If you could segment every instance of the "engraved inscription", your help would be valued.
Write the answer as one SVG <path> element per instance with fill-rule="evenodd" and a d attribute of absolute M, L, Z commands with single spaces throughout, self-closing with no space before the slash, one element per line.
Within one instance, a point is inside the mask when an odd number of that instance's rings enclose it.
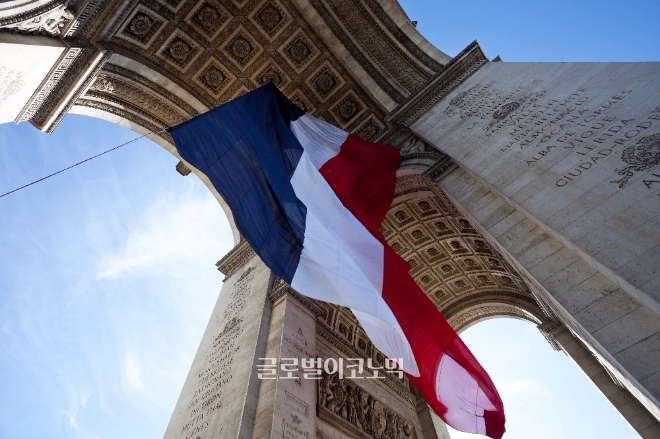
<path fill-rule="evenodd" d="M 540 86 L 541 80 L 531 82 L 532 91 L 524 92 L 521 86 L 506 94 L 494 89 L 494 82 L 475 86 L 454 96 L 443 113 L 449 117 L 470 118 L 467 129 L 482 130 L 487 138 L 499 131 L 506 131 L 506 137 L 499 147 L 501 153 L 522 149 L 531 152 L 522 159 L 528 167 L 542 165 L 557 151 L 568 150 L 580 158 L 579 162 L 556 180 L 555 185 L 560 188 L 567 186 L 583 176 L 602 160 L 615 154 L 621 154 L 622 165 L 615 170 L 621 178 L 610 181 L 623 188 L 637 172 L 647 171 L 660 164 L 660 109 L 655 110 L 645 118 L 627 119 L 614 116 L 612 111 L 628 99 L 634 90 L 624 89 L 610 96 L 603 103 L 592 105 L 594 97 L 585 87 L 579 88 L 565 97 L 556 99 L 547 97 L 547 91 Z"/>
<path fill-rule="evenodd" d="M 249 284 L 253 277 L 252 272 L 255 268 L 251 267 L 241 275 L 229 296 L 229 302 L 222 315 L 222 321 L 226 322 L 222 330 L 215 335 L 209 351 L 205 357 L 206 367 L 197 376 L 196 387 L 192 399 L 188 404 L 188 420 L 183 426 L 181 432 L 188 439 L 196 439 L 208 426 L 210 417 L 226 403 L 223 399 L 224 388 L 229 384 L 233 376 L 232 371 L 235 354 L 240 350 L 240 345 L 236 341 L 243 331 L 239 312 L 245 308 L 246 300 L 249 293 Z"/>
<path fill-rule="evenodd" d="M 21 90 L 25 83 L 21 78 L 22 78 L 23 71 L 19 71 L 11 70 L 7 71 L 7 67 L 0 67 L 0 105 L 10 96 L 17 93 Z"/>
<path fill-rule="evenodd" d="M 295 417 L 294 416 L 291 423 L 285 419 L 283 421 L 282 430 L 284 439 L 309 439 L 309 433 L 297 425 L 300 423 L 300 420 Z M 296 419 L 298 422 L 296 423 Z"/>

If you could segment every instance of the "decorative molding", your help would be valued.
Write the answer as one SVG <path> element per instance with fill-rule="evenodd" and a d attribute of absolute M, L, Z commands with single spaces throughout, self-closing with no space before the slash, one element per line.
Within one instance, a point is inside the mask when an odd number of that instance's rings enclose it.
<path fill-rule="evenodd" d="M 385 32 L 382 26 L 364 6 L 360 0 L 349 1 L 345 0 L 326 0 L 325 3 L 331 8 L 334 15 L 340 20 L 344 30 L 359 49 L 367 56 L 371 63 L 387 77 L 390 83 L 408 95 L 413 93 L 427 82 L 439 69 L 431 69 L 423 67 L 421 63 L 416 62 L 406 51 L 402 50 L 397 41 Z M 404 41 L 409 39 L 401 31 L 399 35 Z M 382 9 L 372 3 L 372 9 Z M 384 19 L 386 14 L 382 14 Z"/>
<path fill-rule="evenodd" d="M 94 67 L 92 71 L 87 74 L 87 75 L 74 93 L 68 97 L 66 104 L 61 109 L 53 121 L 46 127 L 44 127 L 47 133 L 51 134 L 70 110 L 76 102 L 87 90 L 93 82 L 106 62 L 113 53 L 110 51 L 106 51 Z"/>
<path fill-rule="evenodd" d="M 446 96 L 488 61 L 483 52 L 476 41 L 474 41 L 446 65 L 443 70 L 439 73 L 415 94 L 409 98 L 384 119 L 388 123 L 408 127 L 433 106 Z"/>
<path fill-rule="evenodd" d="M 168 126 L 173 126 L 187 119 L 187 115 L 177 111 L 165 102 L 154 95 L 140 88 L 116 78 L 112 78 L 102 75 L 97 77 L 95 82 L 90 88 L 87 93 L 88 96 L 113 102 L 126 106 L 131 106 L 140 109 L 143 113 L 148 114 L 154 119 L 162 122 L 163 127 Z"/>
<path fill-rule="evenodd" d="M 440 71 L 444 66 L 425 52 L 411 39 L 406 34 L 393 20 L 387 11 L 386 12 L 377 0 L 363 0 L 370 10 L 378 19 L 377 28 L 386 39 L 388 35 L 382 31 L 380 24 L 384 25 L 388 32 L 394 37 L 396 41 L 404 47 L 406 51 L 412 55 L 416 61 L 422 64 L 431 71 L 436 72 Z"/>
<path fill-rule="evenodd" d="M 447 174 L 458 167 L 449 157 L 440 153 L 441 157 L 430 167 L 421 175 L 426 178 L 432 181 L 436 181 L 439 180 Z"/>
<path fill-rule="evenodd" d="M 73 19 L 75 15 L 73 11 L 67 7 L 65 2 L 35 17 L 32 17 L 25 20 L 8 24 L 0 25 L 0 29 L 5 29 L 21 33 L 37 35 L 43 35 L 56 37 L 60 35 L 68 22 Z"/>
<path fill-rule="evenodd" d="M 248 262 L 257 255 L 248 242 L 243 240 L 218 262 L 216 264 L 217 269 L 225 275 L 225 279 L 229 278 Z"/>
<path fill-rule="evenodd" d="M 75 105 L 77 105 L 101 111 L 118 116 L 142 127 L 149 131 L 157 131 L 163 128 L 146 118 L 142 114 L 136 113 L 124 108 L 119 108 L 106 102 L 86 98 L 82 98 L 76 101 Z M 173 145 L 173 142 L 170 137 L 170 141 Z"/>
<path fill-rule="evenodd" d="M 178 173 L 183 176 L 188 176 L 192 171 L 183 161 L 179 161 L 176 166 L 175 168 Z"/>
<path fill-rule="evenodd" d="M 400 103 L 405 100 L 404 94 L 391 84 L 386 78 L 381 70 L 375 66 L 346 33 L 343 27 L 335 18 L 334 14 L 328 10 L 326 6 L 322 0 L 310 0 L 310 3 L 323 19 L 325 23 L 351 55 L 386 94 L 395 102 Z"/>
<path fill-rule="evenodd" d="M 62 99 L 69 91 L 71 86 L 76 82 L 80 74 L 97 52 L 97 49 L 92 48 L 86 47 L 69 47 L 60 57 L 56 66 L 37 89 L 20 114 L 16 117 L 16 122 L 28 120 L 39 129 L 44 129 L 46 121 L 52 112 Z"/>
<path fill-rule="evenodd" d="M 318 317 L 322 317 L 326 315 L 326 310 L 323 306 L 319 305 L 319 302 L 302 295 L 296 291 L 282 279 L 278 277 L 276 277 L 271 290 L 269 294 L 269 298 L 273 304 L 275 304 L 282 300 L 288 295 L 293 297 Z"/>
<path fill-rule="evenodd" d="M 466 327 L 478 321 L 493 317 L 502 317 L 506 316 L 526 320 L 538 325 L 542 322 L 538 318 L 518 307 L 504 304 L 494 304 L 492 305 L 480 305 L 460 312 L 448 318 L 448 322 L 453 326 L 456 331 L 460 331 Z"/>
<path fill-rule="evenodd" d="M 69 26 L 65 33 L 65 37 L 70 38 L 74 36 L 78 31 L 80 25 L 89 19 L 96 10 L 102 0 L 89 0 L 85 5 L 74 18 L 73 22 Z"/>
<path fill-rule="evenodd" d="M 111 77 L 116 77 L 130 80 L 128 81 L 144 87 L 160 97 L 164 98 L 173 103 L 182 110 L 189 116 L 196 116 L 199 112 L 184 100 L 164 87 L 148 78 L 133 71 L 117 65 L 109 63 L 105 63 L 101 73 Z"/>
<path fill-rule="evenodd" d="M 0 18 L 0 28 L 10 28 L 14 25 L 29 21 L 33 19 L 38 19 L 43 16 L 44 17 L 48 15 L 52 11 L 58 11 L 69 4 L 70 0 L 53 0 L 34 9 L 23 12 L 15 15 L 11 15 Z M 34 2 L 28 2 L 18 6 L 25 6 Z M 1 10 L 9 10 L 13 8 L 11 7 L 0 9 Z"/>
<path fill-rule="evenodd" d="M 347 358 L 371 358 L 373 363 L 377 365 L 383 365 L 385 357 L 371 342 L 350 309 L 325 302 L 317 302 L 326 309 L 325 313 L 317 318 L 316 332 L 323 339 L 325 343 L 334 348 Z M 388 374 L 382 381 L 389 389 L 413 405 L 417 401 L 412 393 L 412 387 L 405 375 L 402 380 Z M 347 327 L 344 332 L 341 327 L 342 324 Z M 360 346 L 362 341 L 364 345 Z"/>
<path fill-rule="evenodd" d="M 123 5 L 104 33 L 104 45 L 123 55 L 137 60 L 162 73 L 208 107 L 216 107 L 267 81 L 276 82 L 284 94 L 320 118 L 338 124 L 347 131 L 362 130 L 367 133 L 382 125 L 381 119 L 386 114 L 374 99 L 325 45 L 323 41 L 306 22 L 300 11 L 292 4 L 274 0 L 246 3 L 238 9 L 230 2 L 220 4 L 215 0 L 191 0 L 181 3 L 176 15 L 159 0 L 141 0 L 140 10 L 149 11 L 166 21 L 147 46 L 119 34 L 135 16 L 136 7 L 132 4 Z M 171 68 L 171 61 L 159 56 L 162 50 L 176 35 L 189 37 L 190 43 L 198 45 L 199 50 L 182 70 Z M 213 36 L 205 35 L 189 18 L 207 2 L 227 12 L 227 18 Z M 332 68 L 340 83 L 323 101 L 314 90 L 308 80 L 325 65 Z M 347 122 L 338 119 L 331 110 L 350 92 L 364 109 Z M 254 20 L 260 11 L 267 13 L 260 18 L 273 26 L 279 13 L 289 17 L 285 25 L 270 39 Z M 312 54 L 301 61 L 301 71 L 291 60 L 292 54 L 300 55 L 307 50 L 294 50 L 301 41 Z M 246 53 L 233 50 L 237 36 L 250 43 Z M 281 10 L 274 15 L 267 3 Z M 207 73 L 212 63 L 216 70 Z M 202 80 L 206 73 L 209 80 Z"/>
<path fill-rule="evenodd" d="M 394 200 L 404 195 L 417 192 L 427 192 L 431 191 L 426 182 L 420 174 L 413 174 L 411 175 L 405 175 L 397 177 L 395 184 Z M 394 202 L 390 212 L 397 203 Z"/>

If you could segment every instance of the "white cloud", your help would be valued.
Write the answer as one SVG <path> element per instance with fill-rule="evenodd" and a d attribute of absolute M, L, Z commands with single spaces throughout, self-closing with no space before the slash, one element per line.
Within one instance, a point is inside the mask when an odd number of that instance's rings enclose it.
<path fill-rule="evenodd" d="M 100 437 L 87 430 L 80 425 L 79 426 L 78 417 L 80 406 L 85 407 L 90 396 L 90 394 L 84 394 L 74 400 L 72 403 L 70 408 L 63 411 L 63 415 L 66 417 L 69 422 L 69 426 L 81 437 L 88 439 L 100 439 Z"/>
<path fill-rule="evenodd" d="M 221 208 L 213 197 L 199 195 L 190 190 L 175 198 L 161 197 L 140 216 L 138 224 L 128 237 L 121 250 L 108 254 L 103 254 L 97 266 L 96 279 L 117 279 L 126 275 L 151 272 L 167 272 L 169 276 L 184 273 L 187 267 L 180 266 L 186 261 L 190 261 L 203 254 L 215 254 L 218 259 L 233 246 L 233 239 Z"/>
<path fill-rule="evenodd" d="M 513 395 L 518 394 L 530 394 L 535 396 L 552 397 L 552 393 L 550 389 L 541 382 L 524 378 L 520 378 L 512 381 L 505 382 L 498 385 L 499 391 L 503 394 Z"/>
<path fill-rule="evenodd" d="M 143 371 L 140 365 L 139 358 L 133 353 L 127 352 L 124 357 L 123 365 L 124 379 L 128 386 L 138 388 L 142 388 L 142 383 L 140 378 L 143 373 Z"/>

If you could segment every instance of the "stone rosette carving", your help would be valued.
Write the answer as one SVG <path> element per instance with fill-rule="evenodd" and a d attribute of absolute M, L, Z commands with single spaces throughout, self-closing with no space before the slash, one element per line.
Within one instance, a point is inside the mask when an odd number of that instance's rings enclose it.
<path fill-rule="evenodd" d="M 364 107 L 358 99 L 351 93 L 349 93 L 336 104 L 332 109 L 333 114 L 337 117 L 341 124 L 344 126 L 354 119 L 358 115 L 364 110 Z"/>
<path fill-rule="evenodd" d="M 633 176 L 635 171 L 639 172 L 648 170 L 660 164 L 660 132 L 652 135 L 640 138 L 635 145 L 625 148 L 622 152 L 621 159 L 630 166 L 628 166 L 618 171 L 618 175 L 623 177 L 610 183 L 619 183 L 619 188 L 623 188 Z"/>
<path fill-rule="evenodd" d="M 310 104 L 309 100 L 304 97 L 303 93 L 296 91 L 290 96 L 290 100 L 297 106 L 304 111 L 309 113 L 313 113 L 314 107 Z"/>
<path fill-rule="evenodd" d="M 356 134 L 360 137 L 367 140 L 371 140 L 382 131 L 383 127 L 380 123 L 373 118 L 370 118 L 357 129 Z"/>
<path fill-rule="evenodd" d="M 190 63 L 193 58 L 199 53 L 200 49 L 192 40 L 179 34 L 167 42 L 160 54 L 171 63 L 184 70 Z"/>
<path fill-rule="evenodd" d="M 257 75 L 257 82 L 261 84 L 265 84 L 271 82 L 276 86 L 281 89 L 290 81 L 284 71 L 274 63 L 268 63 Z"/>
<path fill-rule="evenodd" d="M 205 2 L 191 15 L 191 22 L 204 32 L 206 36 L 211 37 L 226 23 L 229 18 L 223 11 L 211 3 Z"/>
<path fill-rule="evenodd" d="M 154 14 L 146 12 L 143 10 L 138 10 L 132 17 L 128 23 L 121 32 L 122 35 L 144 45 L 148 44 L 156 33 L 163 25 L 163 21 L 157 18 Z"/>
<path fill-rule="evenodd" d="M 199 76 L 199 81 L 205 86 L 210 89 L 213 93 L 217 93 L 223 89 L 230 81 L 230 76 L 219 67 L 213 64 L 209 64 Z"/>
<path fill-rule="evenodd" d="M 245 69 L 248 65 L 261 50 L 261 49 L 254 39 L 245 31 L 239 29 L 229 40 L 224 49 L 225 52 L 241 69 Z"/>
<path fill-rule="evenodd" d="M 310 65 L 313 59 L 315 59 L 320 52 L 316 47 L 304 33 L 304 32 L 299 31 L 290 38 L 281 49 L 281 52 L 287 60 L 296 71 L 300 71 Z"/>
<path fill-rule="evenodd" d="M 325 64 L 308 79 L 308 83 L 312 89 L 323 102 L 343 85 L 343 81 L 339 75 L 335 72 L 329 64 Z"/>
<path fill-rule="evenodd" d="M 318 416 L 325 420 L 352 433 L 358 433 L 360 437 L 378 439 L 412 439 L 416 438 L 413 425 L 389 407 L 376 399 L 370 394 L 350 380 L 346 379 L 340 379 L 338 374 L 328 374 L 324 372 L 318 386 Z"/>
<path fill-rule="evenodd" d="M 280 32 L 288 21 L 288 16 L 277 3 L 271 1 L 266 3 L 254 14 L 253 19 L 264 33 L 270 38 L 272 38 Z"/>

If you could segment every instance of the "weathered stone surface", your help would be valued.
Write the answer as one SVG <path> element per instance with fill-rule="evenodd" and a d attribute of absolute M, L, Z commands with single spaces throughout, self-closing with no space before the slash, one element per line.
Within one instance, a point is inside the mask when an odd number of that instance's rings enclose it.
<path fill-rule="evenodd" d="M 21 111 L 29 102 L 33 94 L 55 65 L 65 50 L 65 45 L 56 40 L 45 37 L 29 36 L 6 33 L 0 33 L 0 123 L 13 122 L 19 115 Z"/>
<path fill-rule="evenodd" d="M 193 439 L 197 437 L 220 437 L 227 438 L 250 437 L 253 426 L 259 389 L 256 367 L 251 366 L 258 363 L 256 359 L 264 355 L 270 317 L 270 304 L 266 295 L 271 282 L 271 272 L 258 258 L 253 256 L 240 271 L 227 278 L 221 292 L 165 434 L 164 439 Z"/>
<path fill-rule="evenodd" d="M 660 331 L 660 297 L 656 288 L 650 288 L 658 277 L 660 233 L 657 228 L 660 184 L 652 183 L 660 169 L 660 64 L 648 63 L 552 64 L 500 63 L 485 65 L 411 125 L 412 130 L 453 160 L 462 168 L 441 178 L 440 183 L 455 200 L 485 228 L 486 234 L 507 252 L 542 293 L 549 293 L 548 300 L 570 328 L 578 332 L 620 372 L 631 392 L 641 397 L 648 410 L 660 417 L 659 394 L 639 382 L 659 372 L 660 365 L 642 361 L 639 344 L 644 342 L 646 351 L 659 349 L 648 344 Z"/>
<path fill-rule="evenodd" d="M 0 13 L 0 121 L 25 120 L 50 133 L 69 111 L 104 118 L 149 136 L 180 159 L 169 135 L 162 130 L 271 81 L 302 109 L 360 136 L 395 144 L 402 154 L 394 204 L 381 228 L 391 244 L 411 265 L 411 274 L 458 331 L 493 316 L 509 316 L 535 322 L 552 347 L 568 352 L 645 438 L 660 430 L 657 398 L 660 393 L 659 331 L 660 297 L 660 196 L 660 85 L 658 64 L 569 64 L 489 63 L 476 41 L 453 59 L 431 46 L 416 30 L 398 3 L 392 0 L 271 0 L 219 2 L 215 0 L 76 1 L 74 16 L 64 0 L 15 1 Z M 309 438 L 386 437 L 395 439 L 447 437 L 447 433 L 405 380 L 365 381 L 344 387 L 373 398 L 379 423 L 359 423 L 339 406 L 315 411 L 316 387 L 294 380 L 257 381 L 255 362 L 261 355 L 313 355 L 384 360 L 347 309 L 311 303 L 278 285 L 269 298 L 270 274 L 233 228 L 237 248 L 217 265 L 228 277 L 165 437 Z M 204 175 L 180 161 L 179 173 L 195 173 L 210 189 L 232 221 L 232 213 Z M 47 33 L 50 37 L 9 34 L 14 31 Z M 570 327 L 571 338 L 557 331 Z"/>

